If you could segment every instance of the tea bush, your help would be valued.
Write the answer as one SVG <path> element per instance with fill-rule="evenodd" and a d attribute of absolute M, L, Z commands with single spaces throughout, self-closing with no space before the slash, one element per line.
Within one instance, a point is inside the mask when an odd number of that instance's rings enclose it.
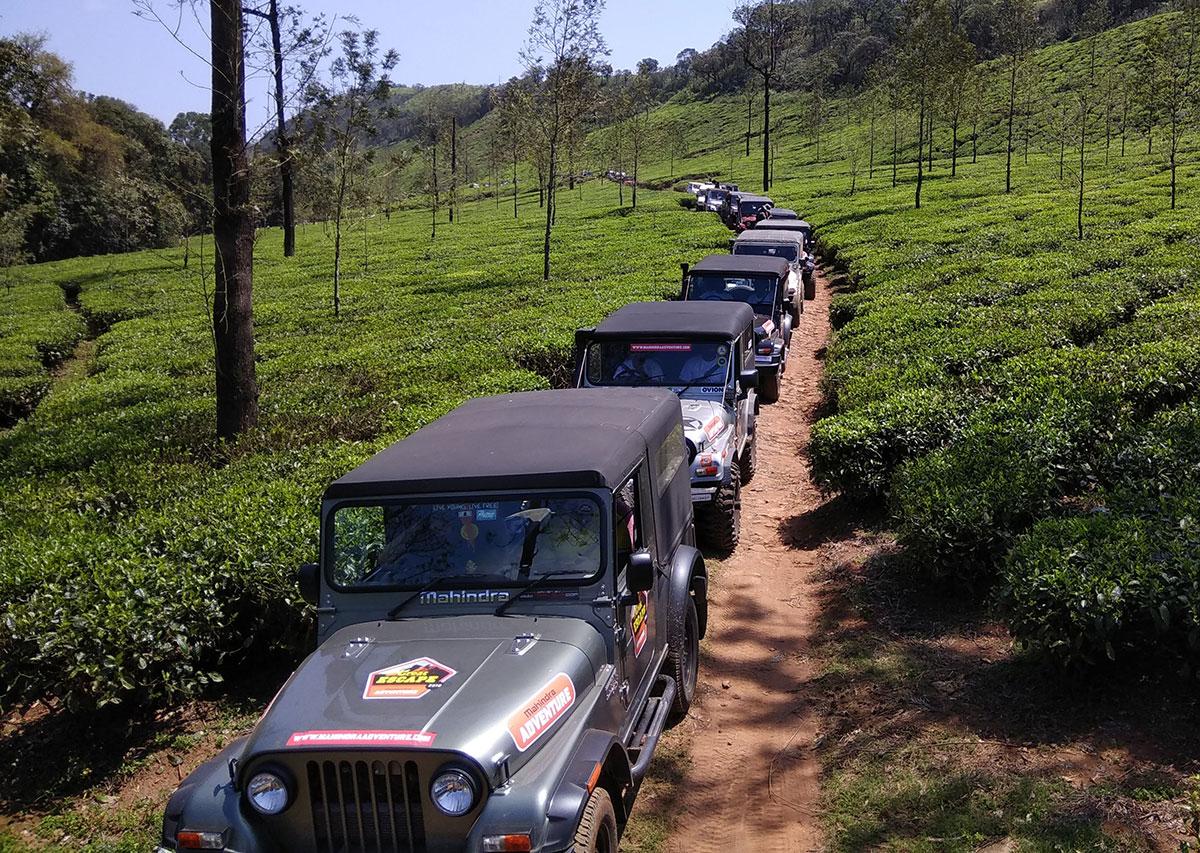
<path fill-rule="evenodd" d="M 21 268 L 8 299 L 24 313 L 6 315 L 5 356 L 46 386 L 51 380 L 36 351 L 41 341 L 61 341 L 67 351 L 89 324 L 98 334 L 95 357 L 83 377 L 62 380 L 30 415 L 0 437 L 0 705 L 54 696 L 79 706 L 177 698 L 268 651 L 303 652 L 309 623 L 293 579 L 296 566 L 316 557 L 319 497 L 326 484 L 382 447 L 442 414 L 469 396 L 545 387 L 546 378 L 522 366 L 529 354 L 567 351 L 575 329 L 634 299 L 654 299 L 676 288 L 679 264 L 704 254 L 728 233 L 717 221 L 681 210 L 672 194 L 640 192 L 637 213 L 617 216 L 609 185 L 592 184 L 560 198 L 552 282 L 541 282 L 539 209 L 523 197 L 520 219 L 489 202 L 462 206 L 460 221 L 429 238 L 427 214 L 415 211 L 367 221 L 366 258 L 361 221 L 352 222 L 344 263 L 342 315 L 330 311 L 331 244 L 322 225 L 303 227 L 295 259 L 282 259 L 278 231 L 258 233 L 255 270 L 256 334 L 262 416 L 259 430 L 232 447 L 214 442 L 212 346 L 206 311 L 205 245 L 193 238 L 187 271 L 180 250 L 81 259 Z M 83 318 L 63 302 L 63 288 L 77 289 Z"/>

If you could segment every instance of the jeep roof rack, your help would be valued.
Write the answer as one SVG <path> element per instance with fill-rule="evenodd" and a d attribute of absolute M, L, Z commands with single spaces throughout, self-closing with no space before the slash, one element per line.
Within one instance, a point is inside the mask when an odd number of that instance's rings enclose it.
<path fill-rule="evenodd" d="M 633 465 L 651 448 L 657 449 L 680 420 L 679 398 L 668 389 L 634 388 L 603 388 L 524 392 L 471 399 L 404 439 L 388 447 L 328 486 L 324 497 L 337 499 L 399 494 L 559 488 L 618 488 Z"/>
<path fill-rule="evenodd" d="M 785 259 L 767 256 L 748 255 L 714 254 L 705 257 L 691 268 L 691 272 L 735 273 L 754 274 L 773 274 L 779 277 L 784 277 L 788 275 L 790 268 L 789 262 Z"/>
<path fill-rule="evenodd" d="M 607 316 L 590 334 L 590 338 L 623 338 L 652 335 L 659 336 L 703 335 L 725 338 L 734 337 L 755 324 L 754 313 L 750 306 L 743 303 L 707 301 L 683 301 L 679 302 L 642 302 L 626 304 Z"/>

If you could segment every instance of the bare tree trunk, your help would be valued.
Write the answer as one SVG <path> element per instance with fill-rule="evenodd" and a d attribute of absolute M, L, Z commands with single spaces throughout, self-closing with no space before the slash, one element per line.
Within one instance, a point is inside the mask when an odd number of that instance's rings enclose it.
<path fill-rule="evenodd" d="M 875 135 L 876 113 L 876 105 L 874 97 L 872 96 L 869 126 L 869 178 L 873 180 L 875 164 Z"/>
<path fill-rule="evenodd" d="M 1010 73 L 1010 97 L 1008 106 L 1007 123 L 1006 168 L 1005 194 L 1011 193 L 1012 177 L 1013 133 L 1016 94 L 1017 88 L 1017 66 L 1015 58 Z"/>
<path fill-rule="evenodd" d="M 639 157 L 640 142 L 634 145 L 633 154 L 633 179 L 631 197 L 631 205 L 632 209 L 636 210 L 637 204 L 638 177 Z"/>
<path fill-rule="evenodd" d="M 518 189 L 517 178 L 518 156 L 517 148 L 514 142 L 512 153 L 512 173 L 513 195 L 513 205 L 514 219 L 518 219 Z"/>
<path fill-rule="evenodd" d="M 934 138 L 934 112 L 931 108 L 929 111 L 928 132 L 928 172 L 932 173 L 934 166 L 933 160 Z"/>
<path fill-rule="evenodd" d="M 763 130 L 763 188 L 764 192 L 770 189 L 769 153 L 770 149 L 770 74 L 763 74 L 764 101 Z"/>
<path fill-rule="evenodd" d="M 892 171 L 892 188 L 897 187 L 897 162 L 899 142 L 899 132 L 898 113 L 893 109 L 893 140 L 891 161 Z"/>
<path fill-rule="evenodd" d="M 925 92 L 922 90 L 919 100 L 918 144 L 917 163 L 917 180 L 915 194 L 915 208 L 920 208 L 924 175 L 923 174 L 924 134 L 926 109 L 925 98 Z"/>
<path fill-rule="evenodd" d="M 335 317 L 339 316 L 340 310 L 341 241 L 345 194 L 347 182 L 347 158 L 344 151 L 341 157 L 340 177 L 335 212 L 335 247 L 333 277 L 333 312 Z"/>
<path fill-rule="evenodd" d="M 745 156 L 750 157 L 750 145 L 752 133 L 752 99 L 748 96 L 746 101 L 747 105 L 747 122 L 745 140 Z"/>
<path fill-rule="evenodd" d="M 1123 103 L 1121 125 L 1121 155 L 1122 159 L 1126 153 L 1127 127 L 1129 104 L 1129 99 L 1127 91 L 1123 96 Z"/>
<path fill-rule="evenodd" d="M 284 257 L 292 257 L 295 253 L 294 161 L 291 146 L 291 141 L 286 131 L 286 123 L 284 111 L 284 70 L 278 6 L 278 0 L 270 0 L 269 21 L 271 31 L 274 65 L 276 113 L 276 139 L 280 162 L 280 172 L 283 214 L 284 246 Z"/>
<path fill-rule="evenodd" d="M 217 437 L 230 440 L 257 425 L 258 417 L 258 392 L 255 374 L 252 297 L 254 224 L 251 200 L 251 181 L 246 147 L 244 46 L 241 0 L 210 0 L 212 68 L 211 151 L 213 160 L 215 271 L 212 317 L 215 349 Z"/>
<path fill-rule="evenodd" d="M 951 153 L 952 163 L 952 177 L 956 176 L 958 140 L 958 128 L 959 118 L 956 112 L 952 122 L 952 149 Z"/>
<path fill-rule="evenodd" d="M 548 166 L 549 178 L 547 190 L 546 213 L 543 249 L 543 280 L 549 281 L 550 277 L 551 232 L 554 219 L 554 185 L 556 178 L 557 154 L 557 144 L 552 138 L 549 150 L 549 162 Z"/>
<path fill-rule="evenodd" d="M 439 193 L 437 169 L 437 142 L 436 131 L 432 149 L 432 162 L 431 173 L 432 187 L 431 240 L 436 239 L 437 214 L 439 206 Z"/>
<path fill-rule="evenodd" d="M 457 123 L 456 116 L 451 115 L 451 161 L 449 213 L 449 221 L 452 225 L 454 221 L 457 201 Z"/>
<path fill-rule="evenodd" d="M 977 149 L 978 135 L 977 131 L 978 123 L 978 115 L 976 110 L 976 114 L 973 116 L 972 131 L 972 164 L 977 163 Z"/>
<path fill-rule="evenodd" d="M 1077 233 L 1078 239 L 1083 240 L 1083 215 L 1085 180 L 1085 163 L 1087 116 L 1086 104 L 1081 103 L 1079 150 L 1079 181 L 1077 215 Z"/>

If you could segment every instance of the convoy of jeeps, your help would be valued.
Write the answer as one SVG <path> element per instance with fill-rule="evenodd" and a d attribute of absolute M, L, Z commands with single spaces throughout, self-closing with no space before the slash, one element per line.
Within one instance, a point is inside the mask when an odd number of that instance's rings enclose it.
<path fill-rule="evenodd" d="M 708 571 L 699 544 L 723 557 L 739 544 L 741 487 L 756 475 L 759 404 L 779 400 L 795 321 L 814 292 L 810 226 L 770 202 L 726 184 L 696 183 L 697 207 L 718 211 L 738 236 L 731 254 L 707 256 L 684 270 L 678 301 L 628 304 L 576 335 L 575 388 L 474 398 L 371 458 L 327 487 L 320 508 L 319 561 L 299 568 L 299 591 L 315 607 L 317 647 L 284 684 L 252 731 L 185 778 L 166 804 L 159 849 L 269 853 L 615 852 L 660 736 L 686 716 L 696 691 L 700 642 L 708 622 Z"/>

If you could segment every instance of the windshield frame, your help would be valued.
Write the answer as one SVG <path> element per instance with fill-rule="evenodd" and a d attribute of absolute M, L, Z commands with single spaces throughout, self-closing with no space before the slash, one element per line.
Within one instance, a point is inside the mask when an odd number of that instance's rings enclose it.
<path fill-rule="evenodd" d="M 596 570 L 587 576 L 549 578 L 539 583 L 541 588 L 582 588 L 600 582 L 610 571 L 615 539 L 612 524 L 612 493 L 605 489 L 574 489 L 514 490 L 482 490 L 475 492 L 437 492 L 400 495 L 379 495 L 323 501 L 320 534 L 320 564 L 322 579 L 329 589 L 340 594 L 357 595 L 412 592 L 421 588 L 424 583 L 361 585 L 348 586 L 337 583 L 334 577 L 335 565 L 335 517 L 337 511 L 348 507 L 424 503 L 480 502 L 488 500 L 501 500 L 534 496 L 546 498 L 589 498 L 596 502 L 600 510 L 600 556 Z M 448 581 L 438 587 L 438 591 L 485 589 L 519 589 L 541 575 L 532 574 L 527 579 L 515 578 L 507 581 L 483 580 L 472 582 L 465 577 L 461 583 Z"/>
<path fill-rule="evenodd" d="M 766 303 L 761 303 L 739 300 L 709 300 L 695 295 L 696 278 L 701 276 L 726 277 L 733 277 L 738 276 L 747 278 L 768 277 L 772 279 L 773 296 L 768 313 L 773 317 L 782 305 L 785 283 L 775 276 L 768 273 L 730 273 L 711 271 L 693 271 L 688 280 L 686 295 L 686 301 L 711 301 L 740 302 L 749 306 L 757 313 L 762 313 L 756 310 Z"/>
<path fill-rule="evenodd" d="M 641 334 L 625 336 L 611 336 L 595 337 L 589 340 L 584 350 L 581 368 L 581 374 L 588 387 L 602 388 L 647 387 L 669 389 L 684 389 L 706 387 L 718 387 L 711 383 L 689 382 L 681 381 L 669 383 L 651 383 L 630 386 L 611 382 L 594 382 L 588 374 L 589 354 L 592 347 L 610 344 L 620 344 L 629 345 L 641 343 L 676 344 L 708 344 L 729 346 L 730 350 L 726 367 L 726 379 L 722 387 L 726 392 L 736 379 L 736 371 L 731 368 L 735 360 L 737 348 L 736 339 L 732 340 L 724 336 L 708 334 L 685 337 L 669 334 L 648 336 Z"/>

